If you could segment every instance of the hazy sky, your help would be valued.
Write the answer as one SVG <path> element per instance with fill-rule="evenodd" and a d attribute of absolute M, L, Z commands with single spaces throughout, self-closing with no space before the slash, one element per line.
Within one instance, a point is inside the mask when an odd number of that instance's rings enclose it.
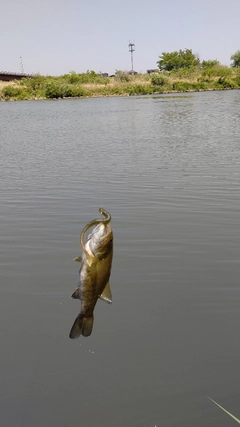
<path fill-rule="evenodd" d="M 130 54 L 128 50 L 129 40 L 135 41 L 136 49 L 134 53 L 134 70 L 145 72 L 149 68 L 156 68 L 156 63 L 161 53 L 188 48 L 199 55 L 200 59 L 218 59 L 221 63 L 229 65 L 231 55 L 240 49 L 240 0 L 52 0 L 0 0 L 1 17 L 0 22 L 0 38 L 1 42 L 0 57 L 0 70 L 20 72 L 20 61 L 21 56 L 25 73 L 38 73 L 52 75 L 58 75 L 72 71 L 83 72 L 90 70 L 114 73 L 116 69 L 127 70 L 131 69 Z"/>

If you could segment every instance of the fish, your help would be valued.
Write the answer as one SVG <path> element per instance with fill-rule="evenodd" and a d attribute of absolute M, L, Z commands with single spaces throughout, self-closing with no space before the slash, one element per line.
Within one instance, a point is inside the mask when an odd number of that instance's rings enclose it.
<path fill-rule="evenodd" d="M 78 286 L 71 296 L 74 299 L 79 299 L 81 302 L 81 310 L 74 322 L 69 335 L 70 339 L 75 339 L 81 336 L 87 337 L 91 335 L 93 327 L 94 316 L 93 312 L 98 299 L 100 299 L 110 304 L 112 303 L 112 295 L 109 282 L 111 271 L 113 252 L 113 234 L 110 222 L 111 220 L 111 215 L 101 207 L 99 211 L 105 218 L 96 219 L 88 223 L 83 229 L 80 235 L 80 246 L 82 249 L 82 256 L 74 258 L 74 261 L 80 262 L 79 277 L 79 281 Z M 84 243 L 84 236 L 87 230 L 95 225 L 91 233 L 88 237 L 86 243 Z"/>

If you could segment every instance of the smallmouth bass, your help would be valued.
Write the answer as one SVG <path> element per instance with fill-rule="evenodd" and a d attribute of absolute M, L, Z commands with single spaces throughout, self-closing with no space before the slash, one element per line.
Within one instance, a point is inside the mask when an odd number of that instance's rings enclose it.
<path fill-rule="evenodd" d="M 82 249 L 82 257 L 78 257 L 73 260 L 81 262 L 79 273 L 79 283 L 77 288 L 70 297 L 81 300 L 81 311 L 75 320 L 70 332 L 69 337 L 73 339 L 77 338 L 81 335 L 85 337 L 90 336 L 93 328 L 93 312 L 98 299 L 99 298 L 111 304 L 112 300 L 112 296 L 109 284 L 109 279 L 111 271 L 113 252 L 113 233 L 110 223 L 111 219 L 111 215 L 101 207 L 99 211 L 106 219 L 96 219 L 88 223 L 83 229 L 80 236 L 80 245 Z M 86 243 L 84 243 L 84 236 L 87 230 L 96 225 L 87 239 Z"/>

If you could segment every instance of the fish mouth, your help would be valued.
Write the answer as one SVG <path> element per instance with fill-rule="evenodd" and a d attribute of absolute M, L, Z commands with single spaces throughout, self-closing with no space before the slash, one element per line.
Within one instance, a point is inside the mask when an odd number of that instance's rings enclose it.
<path fill-rule="evenodd" d="M 113 248 L 113 233 L 110 224 L 105 225 L 103 224 L 99 224 L 88 237 L 89 246 L 91 249 L 92 254 L 100 260 L 106 258 L 112 250 Z"/>
<path fill-rule="evenodd" d="M 99 223 L 101 224 L 97 224 L 97 225 L 92 231 L 90 235 L 89 233 L 88 239 L 92 238 L 93 236 L 100 241 L 103 241 L 108 235 L 108 234 L 112 233 L 112 231 L 111 227 L 109 223 L 105 225 L 104 223 Z"/>
<path fill-rule="evenodd" d="M 110 227 L 111 216 L 106 210 L 101 207 L 100 206 L 99 211 L 105 218 L 97 219 L 90 221 L 83 229 L 80 236 L 80 245 L 84 253 L 87 255 L 87 254 L 84 242 L 84 238 L 86 231 L 90 228 L 95 225 L 97 225 L 93 230 L 91 234 L 88 236 L 88 240 L 92 239 L 95 235 L 96 233 L 96 238 L 100 241 L 97 245 L 97 252 L 102 243 L 105 247 L 105 243 L 104 240 L 107 239 L 106 244 L 112 243 L 112 241 L 113 235 L 108 238 L 108 234 L 112 233 L 111 226 Z M 95 240 L 95 244 L 97 243 Z"/>

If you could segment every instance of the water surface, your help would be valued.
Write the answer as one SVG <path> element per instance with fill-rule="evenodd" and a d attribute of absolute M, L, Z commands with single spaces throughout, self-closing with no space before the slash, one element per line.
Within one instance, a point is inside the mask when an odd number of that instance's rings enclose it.
<path fill-rule="evenodd" d="M 234 425 L 234 421 L 207 399 L 208 395 L 240 419 L 240 381 L 239 366 L 240 344 L 240 258 L 239 253 L 240 231 L 240 91 L 138 97 L 52 101 L 30 101 L 0 103 L 0 226 L 0 257 L 1 279 L 0 300 L 1 368 L 1 422 L 4 427 L 77 427 L 82 426 L 127 427 L 178 426 L 226 427 Z M 99 205 L 111 212 L 115 240 L 111 285 L 113 296 L 112 307 L 99 300 L 96 308 L 94 328 L 91 337 L 72 341 L 67 337 L 79 309 L 79 302 L 69 298 L 78 282 L 78 265 L 71 260 L 80 254 L 79 235 L 85 223 L 98 216 Z"/>

